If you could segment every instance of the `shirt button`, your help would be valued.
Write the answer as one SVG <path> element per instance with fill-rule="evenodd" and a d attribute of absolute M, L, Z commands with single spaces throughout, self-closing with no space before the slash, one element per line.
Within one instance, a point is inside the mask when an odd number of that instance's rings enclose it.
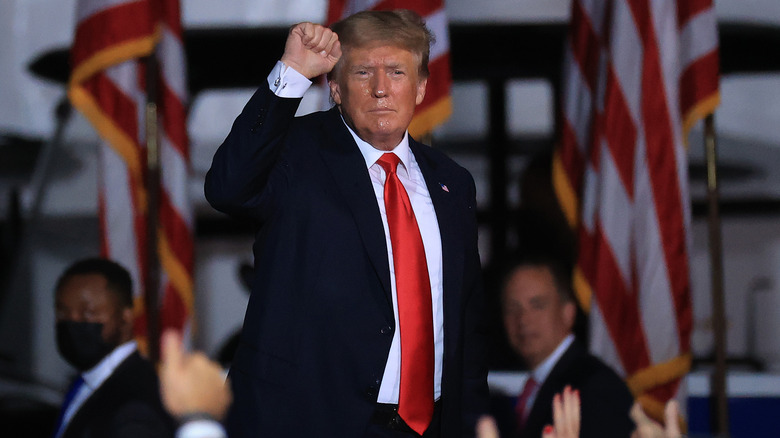
<path fill-rule="evenodd" d="M 392 334 L 392 328 L 389 326 L 385 326 L 380 329 L 380 333 L 384 335 L 391 334 Z"/>

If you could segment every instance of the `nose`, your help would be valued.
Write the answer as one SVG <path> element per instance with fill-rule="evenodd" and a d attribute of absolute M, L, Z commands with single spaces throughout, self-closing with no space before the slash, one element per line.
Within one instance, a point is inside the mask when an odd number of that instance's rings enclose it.
<path fill-rule="evenodd" d="M 381 74 L 375 76 L 373 91 L 375 97 L 380 98 L 386 97 L 387 93 L 387 80 L 385 76 Z"/>
<path fill-rule="evenodd" d="M 515 317 L 518 324 L 522 326 L 529 326 L 535 324 L 535 319 L 533 313 L 527 308 L 521 308 L 517 309 Z"/>

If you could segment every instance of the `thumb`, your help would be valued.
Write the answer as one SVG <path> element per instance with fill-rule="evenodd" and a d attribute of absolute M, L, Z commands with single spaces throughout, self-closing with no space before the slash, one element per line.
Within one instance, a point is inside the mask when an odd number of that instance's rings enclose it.
<path fill-rule="evenodd" d="M 162 334 L 161 351 L 162 367 L 165 368 L 179 369 L 183 364 L 184 360 L 184 353 L 181 336 L 176 330 L 168 329 Z"/>

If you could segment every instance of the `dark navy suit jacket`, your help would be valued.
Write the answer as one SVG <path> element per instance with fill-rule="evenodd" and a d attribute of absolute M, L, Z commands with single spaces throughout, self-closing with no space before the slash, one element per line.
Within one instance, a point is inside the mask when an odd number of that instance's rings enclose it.
<path fill-rule="evenodd" d="M 215 156 L 205 184 L 206 197 L 214 208 L 237 217 L 250 218 L 256 225 L 254 285 L 246 313 L 241 341 L 230 371 L 235 399 L 227 422 L 231 438 L 263 436 L 315 437 L 362 437 L 372 415 L 395 328 L 385 236 L 379 210 L 365 161 L 336 109 L 294 118 L 300 99 L 279 98 L 262 86 L 247 104 Z M 444 345 L 442 388 L 442 437 L 472 436 L 477 415 L 487 409 L 487 391 L 482 318 L 483 301 L 477 239 L 475 188 L 471 174 L 440 152 L 410 139 L 410 146 L 424 176 L 436 213 L 442 239 L 443 271 Z"/>
<path fill-rule="evenodd" d="M 585 346 L 575 341 L 562 355 L 538 390 L 522 433 L 518 433 L 514 409 L 515 397 L 497 396 L 491 397 L 491 410 L 497 421 L 502 437 L 541 438 L 544 425 L 553 424 L 552 401 L 555 393 L 561 393 L 567 384 L 580 391 L 581 403 L 581 426 L 579 438 L 629 438 L 634 426 L 628 414 L 633 403 L 633 398 L 623 380 L 610 368 L 600 360 L 588 352 Z"/>
<path fill-rule="evenodd" d="M 160 399 L 158 379 L 152 364 L 135 352 L 123 361 L 106 380 L 89 396 L 72 417 L 61 438 L 134 438 L 138 437 L 159 438 L 170 438 L 174 436 L 175 422 L 166 412 Z"/>

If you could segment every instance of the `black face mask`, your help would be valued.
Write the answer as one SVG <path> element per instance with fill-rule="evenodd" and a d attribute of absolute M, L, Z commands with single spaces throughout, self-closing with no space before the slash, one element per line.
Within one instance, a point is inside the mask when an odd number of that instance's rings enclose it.
<path fill-rule="evenodd" d="M 93 367 L 116 347 L 102 338 L 103 324 L 99 323 L 81 322 L 66 320 L 57 322 L 56 329 L 57 347 L 62 357 L 79 371 L 84 371 Z"/>

